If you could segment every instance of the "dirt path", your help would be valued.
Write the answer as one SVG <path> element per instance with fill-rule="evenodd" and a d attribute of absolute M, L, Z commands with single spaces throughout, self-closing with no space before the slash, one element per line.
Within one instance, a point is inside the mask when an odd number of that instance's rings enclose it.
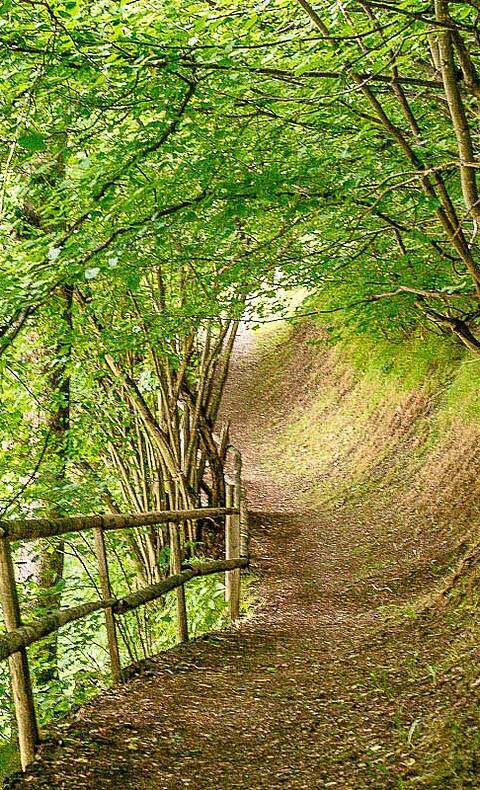
<path fill-rule="evenodd" d="M 254 568 L 260 573 L 260 606 L 255 616 L 237 628 L 179 647 L 150 661 L 143 674 L 122 688 L 112 690 L 81 709 L 73 721 L 55 730 L 52 742 L 43 747 L 36 765 L 13 787 L 87 789 L 170 790 L 185 788 L 309 789 L 316 788 L 399 788 L 416 772 L 411 750 L 412 724 L 435 693 L 426 675 L 424 683 L 397 672 L 398 657 L 420 661 L 424 642 L 418 626 L 383 629 L 377 605 L 396 599 L 380 578 L 370 586 L 370 595 L 354 581 L 354 549 L 368 537 L 363 524 L 360 535 L 355 520 L 345 524 L 341 512 L 303 512 L 295 491 L 285 486 L 274 487 L 261 463 L 263 439 L 272 415 L 259 404 L 246 403 L 242 396 L 256 372 L 255 360 L 246 344 L 239 349 L 224 408 L 232 417 L 235 440 L 243 451 L 252 518 Z"/>

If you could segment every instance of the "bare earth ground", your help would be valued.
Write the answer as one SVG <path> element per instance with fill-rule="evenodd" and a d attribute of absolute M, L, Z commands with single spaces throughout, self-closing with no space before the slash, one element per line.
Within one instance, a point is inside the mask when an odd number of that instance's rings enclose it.
<path fill-rule="evenodd" d="M 180 646 L 151 660 L 128 685 L 112 689 L 78 711 L 73 718 L 54 729 L 28 774 L 11 782 L 11 787 L 89 789 L 173 790 L 179 788 L 258 789 L 385 788 L 416 787 L 418 757 L 415 751 L 416 730 L 432 710 L 456 706 L 456 675 L 433 679 L 429 669 L 445 648 L 445 635 L 433 618 L 386 623 L 378 607 L 404 601 L 413 582 L 406 569 L 384 575 L 383 568 L 358 583 L 359 547 L 376 540 L 376 526 L 361 512 L 343 511 L 341 506 L 320 512 L 305 512 L 294 483 L 274 486 L 262 464 L 262 446 L 271 416 L 267 407 L 243 400 L 250 381 L 256 374 L 256 363 L 247 346 L 239 348 L 224 408 L 232 417 L 235 440 L 244 453 L 246 483 L 252 514 L 252 567 L 260 576 L 256 614 L 238 627 Z M 441 788 L 480 787 L 480 781 L 459 778 L 458 782 L 432 785 Z M 421 567 L 415 577 L 415 585 L 423 584 Z M 395 565 L 395 551 L 404 552 L 400 544 L 388 558 Z"/>

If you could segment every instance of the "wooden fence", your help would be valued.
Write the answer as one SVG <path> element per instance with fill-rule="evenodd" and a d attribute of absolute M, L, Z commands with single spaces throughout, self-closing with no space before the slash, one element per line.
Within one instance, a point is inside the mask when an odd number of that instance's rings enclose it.
<path fill-rule="evenodd" d="M 192 510 L 155 512 L 115 515 L 78 516 L 54 519 L 0 520 L 0 597 L 7 633 L 0 638 L 0 661 L 8 659 L 15 710 L 22 767 L 26 767 L 34 758 L 39 739 L 37 722 L 26 648 L 67 624 L 85 617 L 95 611 L 104 610 L 112 675 L 116 683 L 122 679 L 122 673 L 115 621 L 116 617 L 161 597 L 171 590 L 176 590 L 177 628 L 179 642 L 188 640 L 188 624 L 184 586 L 192 578 L 224 572 L 226 577 L 225 595 L 232 620 L 238 619 L 240 604 L 240 570 L 248 566 L 248 523 L 241 481 L 241 456 L 234 448 L 228 448 L 234 451 L 235 482 L 226 484 L 227 500 L 225 508 L 200 508 Z M 12 542 L 26 542 L 42 538 L 80 532 L 86 530 L 93 530 L 100 582 L 101 598 L 78 606 L 52 612 L 27 624 L 22 622 L 11 548 Z M 159 583 L 137 590 L 122 598 L 112 596 L 104 534 L 108 530 L 118 530 L 168 523 L 170 535 L 170 559 L 171 575 Z M 176 526 L 193 520 L 219 518 L 225 519 L 225 560 L 202 562 L 182 563 L 179 531 Z"/>

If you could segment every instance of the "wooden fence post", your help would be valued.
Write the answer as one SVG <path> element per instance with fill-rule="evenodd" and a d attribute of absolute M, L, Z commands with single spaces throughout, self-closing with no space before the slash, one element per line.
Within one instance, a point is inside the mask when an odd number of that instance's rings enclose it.
<path fill-rule="evenodd" d="M 112 598 L 111 586 L 105 544 L 103 528 L 99 527 L 93 529 L 95 544 L 95 551 L 98 565 L 101 591 L 102 597 L 104 601 L 108 600 Z M 107 607 L 104 611 L 112 675 L 115 683 L 122 681 L 122 672 L 115 621 L 113 612 L 111 607 Z"/>
<path fill-rule="evenodd" d="M 26 649 L 23 648 L 9 657 L 10 676 L 17 722 L 21 764 L 24 770 L 34 760 L 36 747 L 39 741 L 38 731 Z M 7 537 L 0 537 L 0 594 L 5 623 L 7 631 L 11 631 L 21 626 L 21 618 L 12 557 L 10 545 Z"/>
<path fill-rule="evenodd" d="M 240 517 L 238 513 L 226 516 L 225 524 L 225 545 L 226 559 L 238 559 L 240 556 Z M 225 585 L 225 599 L 229 602 L 230 614 L 232 621 L 238 620 L 240 605 L 240 569 L 238 568 L 226 572 Z M 227 507 L 235 507 L 235 486 L 227 483 L 226 492 L 226 503 Z"/>
<path fill-rule="evenodd" d="M 225 558 L 229 560 L 230 540 L 230 535 L 232 530 L 231 521 L 231 515 L 225 515 Z M 233 503 L 234 499 L 233 494 L 233 485 L 226 483 L 225 490 L 225 504 L 227 508 L 233 507 Z M 225 600 L 227 603 L 230 599 L 231 589 L 231 577 L 228 571 L 225 574 Z"/>
<path fill-rule="evenodd" d="M 188 621 L 185 596 L 185 589 L 183 584 L 176 589 L 177 632 L 178 634 L 178 640 L 180 643 L 188 641 Z M 179 531 L 176 524 L 171 523 L 169 528 L 170 538 L 170 573 L 173 575 L 181 572 L 182 558 L 182 554 L 180 542 Z"/>
<path fill-rule="evenodd" d="M 249 559 L 250 557 L 250 541 L 249 518 L 246 500 L 242 491 L 239 504 L 240 516 L 239 514 L 240 522 L 240 556 Z"/>
<path fill-rule="evenodd" d="M 235 486 L 234 507 L 239 509 L 240 525 L 240 556 L 249 558 L 249 532 L 248 513 L 242 485 L 242 457 L 239 451 L 235 449 L 234 467 L 235 475 Z"/>

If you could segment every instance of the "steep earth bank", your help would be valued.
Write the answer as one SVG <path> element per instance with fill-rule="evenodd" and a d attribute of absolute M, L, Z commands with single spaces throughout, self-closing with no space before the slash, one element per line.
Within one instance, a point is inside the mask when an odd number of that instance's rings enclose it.
<path fill-rule="evenodd" d="M 265 491 L 273 484 L 294 495 L 297 509 L 302 505 L 332 526 L 331 573 L 339 574 L 338 559 L 347 564 L 351 580 L 342 591 L 342 601 L 355 595 L 378 628 L 368 645 L 368 628 L 363 635 L 363 655 L 352 662 L 370 665 L 367 688 L 381 695 L 373 702 L 372 716 L 384 710 L 385 723 L 397 730 L 389 748 L 396 742 L 395 768 L 387 768 L 381 747 L 363 759 L 380 787 L 480 787 L 479 682 L 480 649 L 479 588 L 480 539 L 479 508 L 480 415 L 477 384 L 480 367 L 477 360 L 459 357 L 454 349 L 443 349 L 441 340 L 431 349 L 392 347 L 388 361 L 384 350 L 360 338 L 352 354 L 344 345 L 327 344 L 324 330 L 306 322 L 298 326 L 243 334 L 243 348 L 256 347 L 258 353 L 239 355 L 235 376 L 236 387 L 242 389 L 242 440 L 252 455 L 250 466 L 261 470 Z M 325 553 L 324 537 L 317 534 L 319 553 Z M 378 638 L 382 644 L 379 654 L 369 655 Z M 377 772 L 386 770 L 382 781 Z M 356 786 L 363 786 L 359 773 Z"/>

